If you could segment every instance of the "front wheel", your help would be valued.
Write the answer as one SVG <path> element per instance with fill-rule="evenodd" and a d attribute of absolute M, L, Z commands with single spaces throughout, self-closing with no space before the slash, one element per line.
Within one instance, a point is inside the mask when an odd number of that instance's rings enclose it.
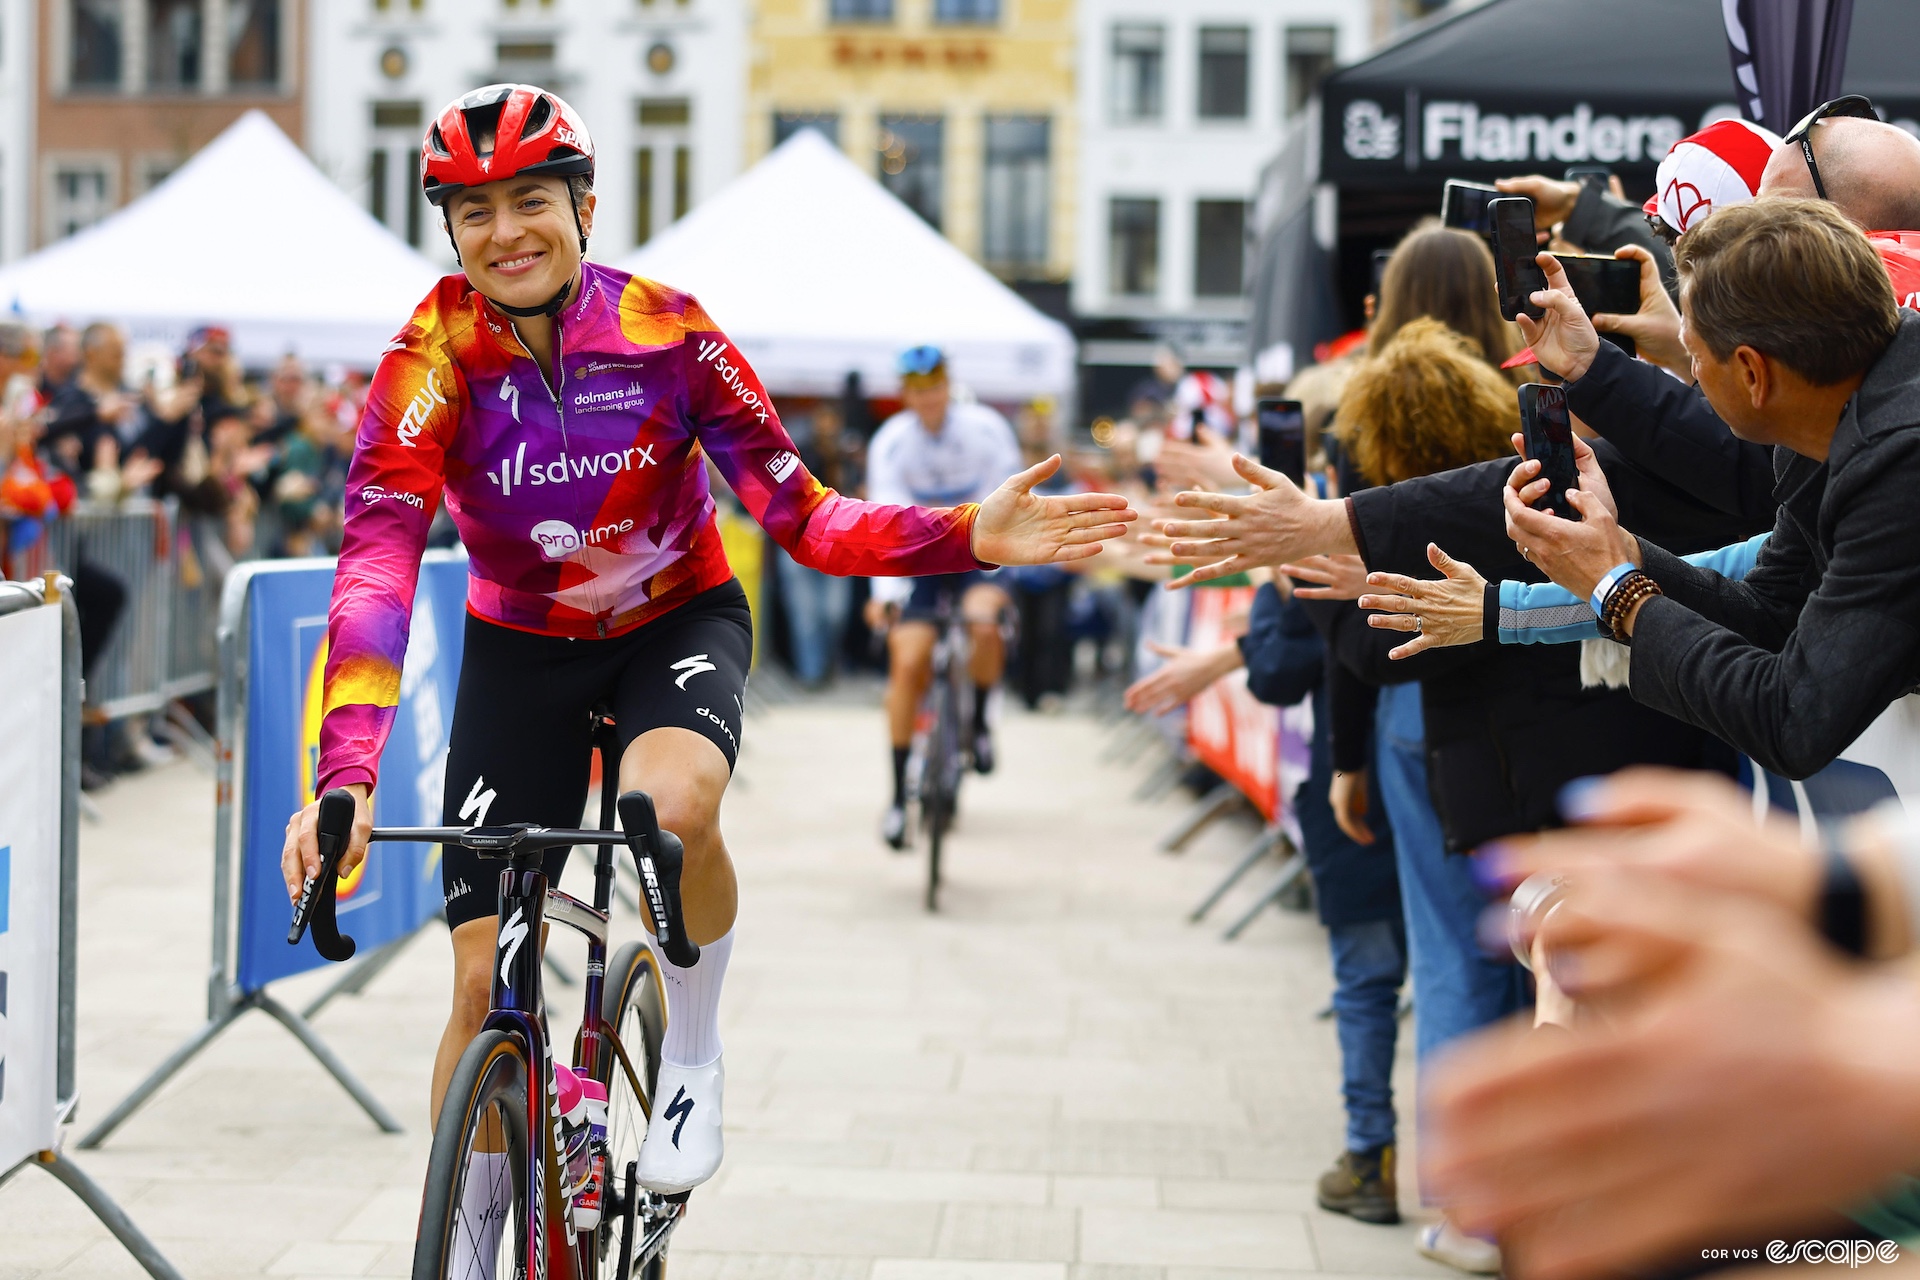
<path fill-rule="evenodd" d="M 507 1280 L 541 1273 L 532 1251 L 539 1247 L 538 1235 L 528 1239 L 537 1208 L 529 1197 L 528 1062 L 520 1041 L 498 1030 L 484 1032 L 469 1044 L 452 1075 L 434 1135 L 412 1272 L 413 1280 Z"/>
<path fill-rule="evenodd" d="M 608 1093 L 608 1153 L 603 1218 L 598 1242 L 603 1278 L 657 1280 L 664 1276 L 664 1251 L 643 1257 L 651 1221 L 644 1212 L 646 1196 L 637 1179 L 638 1159 L 647 1128 L 665 1024 L 665 994 L 656 956 L 646 944 L 632 943 L 622 948 L 607 967 L 601 1015 L 614 1040 L 600 1058 Z"/>
<path fill-rule="evenodd" d="M 929 844 L 929 863 L 925 907 L 930 912 L 938 910 L 944 842 L 954 820 L 960 775 L 965 766 L 960 731 L 961 704 L 952 671 L 938 671 L 934 691 L 934 721 L 929 733 L 923 781 L 922 817 Z"/>

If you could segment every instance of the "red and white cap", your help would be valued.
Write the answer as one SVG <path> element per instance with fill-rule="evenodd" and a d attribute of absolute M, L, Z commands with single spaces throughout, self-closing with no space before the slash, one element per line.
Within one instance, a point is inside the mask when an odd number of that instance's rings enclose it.
<path fill-rule="evenodd" d="M 1720 119 L 1675 144 L 1658 169 L 1655 193 L 1643 206 L 1648 215 L 1656 214 L 1677 233 L 1682 234 L 1718 206 L 1745 203 L 1755 198 L 1767 160 L 1781 144 L 1781 138 L 1766 129 L 1738 118 Z"/>

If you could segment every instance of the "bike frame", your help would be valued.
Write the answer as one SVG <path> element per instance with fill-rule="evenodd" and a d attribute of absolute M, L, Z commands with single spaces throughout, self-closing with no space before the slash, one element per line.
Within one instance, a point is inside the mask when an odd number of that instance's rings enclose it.
<path fill-rule="evenodd" d="M 614 845 L 596 845 L 594 902 L 590 905 L 551 886 L 542 868 L 542 850 L 514 854 L 501 874 L 499 923 L 489 1009 L 482 1029 L 502 1031 L 521 1040 L 538 1077 L 527 1089 L 527 1187 L 540 1189 L 534 1232 L 527 1239 L 526 1275 L 537 1280 L 595 1280 L 600 1264 L 593 1233 L 574 1234 L 571 1202 L 560 1192 L 558 1160 L 563 1147 L 558 1102 L 550 1087 L 554 1076 L 551 1042 L 546 1030 L 542 968 L 544 925 L 550 921 L 567 925 L 586 936 L 588 953 L 582 1020 L 574 1055 L 578 1067 L 598 1077 L 602 1053 L 612 1055 L 611 1070 L 629 1069 L 602 1015 L 609 919 L 614 877 Z M 601 830 L 614 830 L 616 743 L 611 728 L 603 723 L 596 728 L 596 745 L 602 753 Z M 548 1248 L 542 1236 L 563 1231 L 573 1241 L 570 1249 Z M 558 1259 L 571 1259 L 571 1264 L 549 1265 Z"/>

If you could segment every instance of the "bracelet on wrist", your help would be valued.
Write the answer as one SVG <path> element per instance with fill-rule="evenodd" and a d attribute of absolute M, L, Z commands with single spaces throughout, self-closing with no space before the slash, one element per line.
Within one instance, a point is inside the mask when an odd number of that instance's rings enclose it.
<path fill-rule="evenodd" d="M 1625 621 L 1641 603 L 1653 596 L 1662 594 L 1660 587 L 1643 571 L 1634 569 L 1620 578 L 1605 597 L 1599 617 L 1599 627 L 1606 637 L 1621 643 L 1632 643 L 1624 630 Z"/>
<path fill-rule="evenodd" d="M 1590 606 L 1596 618 L 1601 617 L 1606 599 L 1623 578 L 1637 570 L 1637 566 L 1630 562 L 1623 562 L 1608 571 L 1597 583 L 1589 599 Z"/>

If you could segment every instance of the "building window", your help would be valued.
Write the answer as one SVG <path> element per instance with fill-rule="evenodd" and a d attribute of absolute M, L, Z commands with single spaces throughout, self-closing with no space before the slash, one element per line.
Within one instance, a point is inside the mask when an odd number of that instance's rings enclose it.
<path fill-rule="evenodd" d="M 1195 205 L 1194 295 L 1198 297 L 1237 297 L 1243 293 L 1245 202 L 1238 200 L 1200 200 Z"/>
<path fill-rule="evenodd" d="M 937 229 L 942 226 L 944 118 L 938 116 L 882 115 L 878 146 L 882 185 Z"/>
<path fill-rule="evenodd" d="M 425 198 L 422 189 L 421 153 L 419 148 L 407 148 L 408 163 L 406 167 L 407 184 L 401 194 L 406 209 L 405 226 L 405 237 L 408 244 L 416 249 L 421 246 L 422 239 L 423 209 Z"/>
<path fill-rule="evenodd" d="M 113 210 L 113 173 L 106 160 L 76 160 L 55 163 L 50 186 L 49 231 L 51 239 L 65 238 L 98 222 Z"/>
<path fill-rule="evenodd" d="M 691 206 L 692 185 L 691 180 L 691 148 L 685 145 L 675 147 L 674 156 L 673 189 L 673 217 L 676 221 L 685 216 Z"/>
<path fill-rule="evenodd" d="M 398 10 L 403 8 L 416 13 L 424 12 L 426 0 L 373 0 L 373 7 L 377 13 L 386 13 Z"/>
<path fill-rule="evenodd" d="M 836 22 L 892 22 L 894 15 L 894 0 L 830 0 L 830 20 Z"/>
<path fill-rule="evenodd" d="M 1333 27 L 1288 27 L 1285 32 L 1286 96 L 1286 114 L 1291 117 L 1303 109 L 1326 77 L 1335 67 L 1336 32 Z"/>
<path fill-rule="evenodd" d="M 654 152 L 652 147 L 641 147 L 636 154 L 636 200 L 635 245 L 644 245 L 651 237 L 653 226 Z"/>
<path fill-rule="evenodd" d="M 1156 120 L 1162 115 L 1165 31 L 1161 25 L 1124 23 L 1114 26 L 1112 57 L 1112 107 L 1114 118 L 1120 122 Z"/>
<path fill-rule="evenodd" d="M 200 84 L 202 30 L 201 21 L 201 0 L 148 0 L 148 84 L 152 88 L 164 91 L 194 89 Z"/>
<path fill-rule="evenodd" d="M 122 40 L 122 0 L 74 0 L 71 11 L 71 52 L 68 77 L 70 85 L 77 89 L 117 89 L 121 78 Z"/>
<path fill-rule="evenodd" d="M 933 18 L 935 24 L 997 24 L 1000 19 L 1000 0 L 935 0 Z"/>
<path fill-rule="evenodd" d="M 1050 120 L 1045 117 L 988 117 L 986 123 L 986 148 L 982 255 L 988 263 L 1005 269 L 1031 270 L 1045 267 L 1048 254 L 1048 217 L 1051 195 L 1049 176 Z"/>
<path fill-rule="evenodd" d="M 1198 115 L 1204 119 L 1244 119 L 1248 116 L 1250 31 L 1247 27 L 1202 27 L 1199 33 L 1199 50 Z"/>
<path fill-rule="evenodd" d="M 234 87 L 256 88 L 277 86 L 280 78 L 281 26 L 280 0 L 227 0 L 228 10 L 226 22 L 228 73 L 228 83 Z"/>
<path fill-rule="evenodd" d="M 422 104 L 416 100 L 375 101 L 372 106 L 372 124 L 377 129 L 394 128 L 412 130 L 421 128 L 424 122 Z"/>
<path fill-rule="evenodd" d="M 640 100 L 637 110 L 637 120 L 640 125 L 652 127 L 683 127 L 691 123 L 691 100 L 684 98 L 650 98 Z"/>
<path fill-rule="evenodd" d="M 839 116 L 835 113 L 775 112 L 773 119 L 773 146 L 778 147 L 803 129 L 814 129 L 837 147 L 839 142 Z"/>
<path fill-rule="evenodd" d="M 1114 198 L 1110 204 L 1109 233 L 1109 291 L 1116 296 L 1152 297 L 1158 290 L 1160 201 L 1149 198 Z"/>
<path fill-rule="evenodd" d="M 143 195 L 160 186 L 177 170 L 183 161 L 182 157 L 169 154 L 160 154 L 143 157 L 135 163 L 136 196 Z"/>
<path fill-rule="evenodd" d="M 372 217 L 383 225 L 387 225 L 389 212 L 388 191 L 390 179 L 389 168 L 390 153 L 385 149 L 375 149 L 370 153 L 368 170 L 369 186 L 369 211 Z"/>

